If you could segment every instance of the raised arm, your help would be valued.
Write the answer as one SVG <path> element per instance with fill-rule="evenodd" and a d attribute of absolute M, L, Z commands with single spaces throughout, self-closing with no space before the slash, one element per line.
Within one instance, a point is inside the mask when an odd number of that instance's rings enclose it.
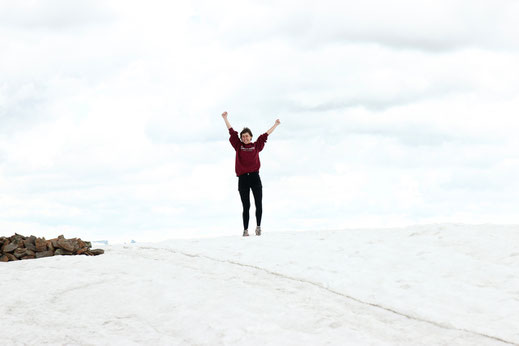
<path fill-rule="evenodd" d="M 280 121 L 278 118 L 275 122 L 274 126 L 271 127 L 267 132 L 268 135 L 270 135 L 280 123 Z"/>
<path fill-rule="evenodd" d="M 225 122 L 228 129 L 230 129 L 232 127 L 229 122 L 227 118 L 227 114 L 228 116 L 227 112 L 223 112 L 225 113 L 222 113 L 222 116 Z"/>
<path fill-rule="evenodd" d="M 232 127 L 229 122 L 227 118 L 227 112 L 223 112 L 225 113 L 222 113 L 222 117 L 223 117 L 229 131 L 229 135 L 230 134 L 229 140 L 231 144 L 235 150 L 238 150 L 239 147 L 241 142 L 239 138 L 238 134 Z"/>

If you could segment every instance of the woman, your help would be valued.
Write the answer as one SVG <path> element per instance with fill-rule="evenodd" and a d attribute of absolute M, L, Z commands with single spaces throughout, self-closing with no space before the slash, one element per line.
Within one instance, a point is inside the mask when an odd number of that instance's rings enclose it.
<path fill-rule="evenodd" d="M 244 227 L 243 236 L 249 236 L 248 230 L 250 202 L 250 190 L 252 190 L 255 202 L 256 210 L 256 218 L 257 226 L 255 232 L 257 236 L 261 235 L 262 199 L 262 186 L 259 174 L 260 164 L 259 153 L 263 148 L 268 137 L 281 122 L 278 118 L 273 127 L 263 134 L 259 136 L 257 141 L 253 143 L 251 141 L 253 136 L 250 128 L 244 128 L 241 132 L 239 138 L 237 132 L 231 126 L 227 118 L 227 112 L 224 112 L 222 115 L 229 131 L 230 137 L 229 139 L 236 152 L 235 169 L 236 173 L 239 178 L 238 187 L 243 207 L 243 223 Z"/>

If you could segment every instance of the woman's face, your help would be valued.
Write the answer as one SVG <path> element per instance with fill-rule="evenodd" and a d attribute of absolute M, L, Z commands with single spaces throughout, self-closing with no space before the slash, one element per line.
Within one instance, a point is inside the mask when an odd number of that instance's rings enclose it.
<path fill-rule="evenodd" d="M 245 132 L 246 133 L 243 133 L 241 138 L 243 143 L 245 144 L 249 144 L 250 143 L 252 138 L 249 133 Z"/>

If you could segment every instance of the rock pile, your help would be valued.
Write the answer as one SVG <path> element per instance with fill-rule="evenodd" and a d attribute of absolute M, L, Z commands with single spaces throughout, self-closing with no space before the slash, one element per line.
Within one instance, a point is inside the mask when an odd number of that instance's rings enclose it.
<path fill-rule="evenodd" d="M 103 254 L 105 250 L 99 249 L 91 249 L 91 243 L 87 241 L 83 241 L 79 238 L 65 239 L 62 234 L 56 238 L 48 240 L 44 238 L 38 238 L 34 236 L 26 237 L 15 233 L 15 235 L 8 237 L 0 237 L 0 262 L 14 261 L 19 260 L 39 258 L 60 255 L 78 255 L 82 254 L 91 256 L 96 255 Z"/>

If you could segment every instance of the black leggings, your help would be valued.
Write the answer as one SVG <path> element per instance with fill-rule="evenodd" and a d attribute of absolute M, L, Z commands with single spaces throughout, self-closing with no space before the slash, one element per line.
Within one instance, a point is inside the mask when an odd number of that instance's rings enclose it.
<path fill-rule="evenodd" d="M 238 187 L 243 207 L 243 215 L 242 213 L 244 229 L 248 229 L 249 220 L 250 198 L 250 190 L 252 190 L 255 202 L 256 211 L 255 215 L 256 215 L 257 226 L 261 226 L 262 208 L 262 186 L 260 177 L 258 172 L 252 172 L 239 176 L 239 182 Z"/>

